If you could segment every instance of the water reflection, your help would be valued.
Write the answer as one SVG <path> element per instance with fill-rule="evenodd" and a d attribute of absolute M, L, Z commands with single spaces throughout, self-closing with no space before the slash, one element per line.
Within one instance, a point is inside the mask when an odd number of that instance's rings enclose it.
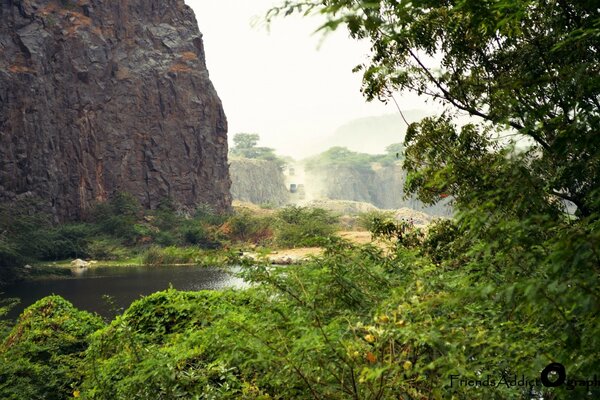
<path fill-rule="evenodd" d="M 72 272 L 72 277 L 65 279 L 51 279 L 23 282 L 4 288 L 2 297 L 18 297 L 22 302 L 9 313 L 8 318 L 16 318 L 25 308 L 41 298 L 53 294 L 60 295 L 74 304 L 77 308 L 97 313 L 111 319 L 119 310 L 127 307 L 135 300 L 145 295 L 172 287 L 176 289 L 192 291 L 203 290 L 215 290 L 231 287 L 245 287 L 244 281 L 232 275 L 236 270 L 229 272 L 221 269 L 192 266 L 163 266 L 159 267 L 106 267 L 80 268 Z M 112 306 L 102 298 L 106 295 L 110 296 L 115 301 Z"/>

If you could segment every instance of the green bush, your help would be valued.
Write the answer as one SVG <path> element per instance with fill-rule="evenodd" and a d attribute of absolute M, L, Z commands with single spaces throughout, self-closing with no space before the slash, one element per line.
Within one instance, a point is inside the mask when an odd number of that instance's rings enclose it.
<path fill-rule="evenodd" d="M 161 265 L 188 264 L 195 263 L 202 257 L 202 252 L 200 249 L 193 247 L 181 247 L 171 246 L 167 247 L 151 246 L 142 254 L 142 262 L 146 265 Z"/>
<path fill-rule="evenodd" d="M 153 240 L 156 244 L 164 247 L 169 246 L 173 246 L 177 245 L 180 241 L 178 237 L 176 232 L 168 231 L 169 230 L 161 231 L 155 232 L 152 236 Z"/>
<path fill-rule="evenodd" d="M 38 258 L 45 260 L 60 260 L 70 258 L 84 258 L 89 256 L 88 246 L 90 239 L 95 236 L 97 230 L 92 225 L 84 223 L 71 223 L 57 226 L 46 231 L 40 231 L 36 236 L 46 243 L 46 247 L 41 254 L 38 254 Z"/>
<path fill-rule="evenodd" d="M 246 397 L 244 392 L 249 393 L 250 384 L 245 385 L 235 368 L 219 360 L 219 334 L 228 334 L 219 323 L 225 316 L 238 313 L 238 307 L 250 305 L 253 299 L 246 294 L 227 291 L 181 292 L 172 290 L 153 294 L 135 302 L 120 316 L 107 327 L 95 334 L 87 355 L 88 359 L 85 381 L 81 388 L 82 397 L 89 399 L 173 399 L 180 398 L 247 399 L 260 397 Z"/>
<path fill-rule="evenodd" d="M 297 247 L 308 246 L 322 246 L 326 238 L 335 232 L 338 221 L 338 218 L 334 216 L 329 212 L 323 209 L 317 208 L 309 208 L 294 206 L 289 206 L 279 210 L 276 214 L 277 219 L 276 226 L 277 227 L 275 236 L 277 244 L 281 246 Z"/>
<path fill-rule="evenodd" d="M 107 237 L 101 237 L 90 241 L 87 246 L 87 252 L 90 258 L 97 260 L 106 260 L 104 261 L 121 260 L 127 258 L 130 254 L 130 250 L 124 247 L 118 239 Z"/>
<path fill-rule="evenodd" d="M 42 259 L 54 259 L 63 253 L 75 253 L 80 254 L 84 251 L 83 246 L 84 239 L 74 236 L 72 231 L 69 227 L 57 228 L 53 226 L 51 215 L 39 211 L 45 206 L 41 200 L 33 198 L 10 203 L 0 204 L 0 262 L 2 267 L 12 267 Z"/>
<path fill-rule="evenodd" d="M 448 219 L 441 219 L 433 222 L 428 228 L 427 234 L 423 242 L 422 249 L 423 254 L 431 258 L 433 262 L 438 263 L 446 262 L 449 264 L 458 266 L 465 261 L 465 254 L 468 250 L 468 245 L 461 237 L 460 229 L 456 221 Z"/>
<path fill-rule="evenodd" d="M 201 223 L 195 219 L 191 220 L 187 220 L 180 224 L 179 231 L 182 237 L 182 241 L 184 245 L 194 245 L 204 249 L 216 249 L 221 247 L 221 243 L 219 239 L 215 234 L 215 229 L 213 229 L 209 226 L 206 227 Z"/>
<path fill-rule="evenodd" d="M 19 252 L 18 245 L 13 241 L 3 235 L 0 235 L 0 268 L 14 267 L 22 263 L 23 257 Z"/>
<path fill-rule="evenodd" d="M 395 216 L 393 211 L 387 211 L 376 210 L 360 213 L 358 217 L 358 225 L 362 228 L 366 230 L 371 232 L 374 230 L 376 221 L 381 220 L 392 220 Z"/>
<path fill-rule="evenodd" d="M 136 198 L 126 193 L 118 193 L 110 200 L 95 205 L 84 222 L 54 224 L 50 215 L 37 211 L 42 207 L 38 202 L 30 200 L 8 205 L 0 205 L 0 267 L 14 267 L 38 261 L 60 260 L 72 258 L 92 258 L 102 260 L 115 260 L 127 257 L 133 248 L 154 244 L 164 247 L 193 245 L 206 249 L 216 249 L 222 247 L 223 233 L 218 229 L 228 217 L 216 214 L 209 206 L 199 205 L 193 217 L 178 214 L 171 200 L 166 198 L 159 206 L 157 210 L 145 212 Z M 263 221 L 260 226 L 244 226 L 243 217 L 234 223 L 234 235 L 242 240 L 270 235 L 267 223 Z M 14 273 L 5 268 L 3 277 Z"/>
<path fill-rule="evenodd" d="M 26 309 L 0 347 L 1 362 L 0 367 L 0 399 L 64 399 L 73 397 L 74 388 L 81 383 L 85 367 L 84 354 L 88 344 L 88 336 L 103 326 L 102 320 L 97 316 L 75 309 L 69 302 L 58 296 L 51 296 L 40 300 Z"/>
<path fill-rule="evenodd" d="M 235 241 L 257 243 L 264 243 L 268 241 L 272 238 L 273 233 L 272 229 L 273 219 L 267 216 L 257 216 L 248 210 L 240 210 L 228 218 L 221 228 L 222 232 L 231 239 Z"/>
<path fill-rule="evenodd" d="M 102 233 L 117 237 L 129 243 L 134 243 L 139 237 L 138 233 L 135 228 L 136 224 L 143 214 L 141 206 L 137 198 L 127 193 L 117 193 L 114 197 L 107 202 L 97 204 L 91 212 L 91 221 L 97 225 Z"/>
<path fill-rule="evenodd" d="M 198 222 L 204 225 L 213 226 L 219 226 L 223 224 L 227 220 L 227 216 L 223 214 L 219 214 L 215 212 L 212 206 L 205 204 L 198 204 L 193 215 L 193 219 Z"/>

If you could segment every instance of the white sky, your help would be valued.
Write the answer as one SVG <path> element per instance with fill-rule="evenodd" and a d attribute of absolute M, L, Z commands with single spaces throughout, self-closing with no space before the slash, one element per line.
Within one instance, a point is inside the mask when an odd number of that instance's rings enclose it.
<path fill-rule="evenodd" d="M 319 25 L 317 18 L 286 17 L 277 19 L 269 31 L 263 26 L 251 26 L 278 0 L 185 0 L 194 9 L 204 40 L 207 62 L 211 79 L 223 103 L 228 120 L 230 144 L 234 134 L 240 132 L 259 133 L 262 145 L 275 148 L 278 152 L 298 159 L 308 155 L 314 142 L 320 137 L 330 135 L 340 126 L 356 118 L 397 112 L 395 106 L 377 102 L 367 103 L 360 93 L 361 75 L 352 73 L 352 68 L 366 59 L 369 43 L 359 43 L 349 38 L 343 29 L 329 36 L 322 43 L 320 34 L 312 34 Z M 413 95 L 397 96 L 396 99 L 404 109 L 425 108 L 423 102 Z"/>

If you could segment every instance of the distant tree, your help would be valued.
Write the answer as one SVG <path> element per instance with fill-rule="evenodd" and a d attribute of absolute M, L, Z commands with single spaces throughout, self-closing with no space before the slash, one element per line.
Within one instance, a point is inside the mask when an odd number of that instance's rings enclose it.
<path fill-rule="evenodd" d="M 401 143 L 394 143 L 389 145 L 385 148 L 386 153 L 391 154 L 399 154 L 400 157 L 404 152 L 404 145 Z"/>
<path fill-rule="evenodd" d="M 233 136 L 234 145 L 234 149 L 240 151 L 246 149 L 250 149 L 255 148 L 260 138 L 258 134 L 252 133 L 238 133 Z"/>
<path fill-rule="evenodd" d="M 371 169 L 371 163 L 378 160 L 378 156 L 364 153 L 355 152 L 345 147 L 335 146 L 321 153 L 306 160 L 305 167 L 308 170 L 318 170 L 322 168 L 326 168 L 344 166 L 356 169 L 367 170 Z"/>
<path fill-rule="evenodd" d="M 277 155 L 275 153 L 274 149 L 266 147 L 258 147 L 256 146 L 261 137 L 257 134 L 243 133 L 238 133 L 233 136 L 234 146 L 230 149 L 230 154 L 234 156 L 254 159 L 258 159 L 275 162 L 281 169 L 286 163 L 286 161 Z"/>

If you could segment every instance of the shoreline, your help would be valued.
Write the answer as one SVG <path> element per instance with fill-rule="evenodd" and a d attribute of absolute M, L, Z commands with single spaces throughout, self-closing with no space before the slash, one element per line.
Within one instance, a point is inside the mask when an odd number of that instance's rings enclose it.
<path fill-rule="evenodd" d="M 203 259 L 196 262 L 174 263 L 144 263 L 140 257 L 133 257 L 120 260 L 93 260 L 71 259 L 49 262 L 38 262 L 18 267 L 10 267 L 14 271 L 13 280 L 6 282 L 0 282 L 0 288 L 24 281 L 31 281 L 47 279 L 66 279 L 77 277 L 77 271 L 83 272 L 90 269 L 103 268 L 129 268 L 152 267 L 192 267 L 197 266 L 208 267 L 229 267 L 245 263 L 267 263 L 271 265 L 298 265 L 309 261 L 312 257 L 319 256 L 323 253 L 323 248 L 317 247 L 305 247 L 301 248 L 290 248 L 269 250 L 265 252 L 257 251 L 240 251 L 236 259 L 231 259 L 229 252 L 218 252 L 208 259 Z"/>

